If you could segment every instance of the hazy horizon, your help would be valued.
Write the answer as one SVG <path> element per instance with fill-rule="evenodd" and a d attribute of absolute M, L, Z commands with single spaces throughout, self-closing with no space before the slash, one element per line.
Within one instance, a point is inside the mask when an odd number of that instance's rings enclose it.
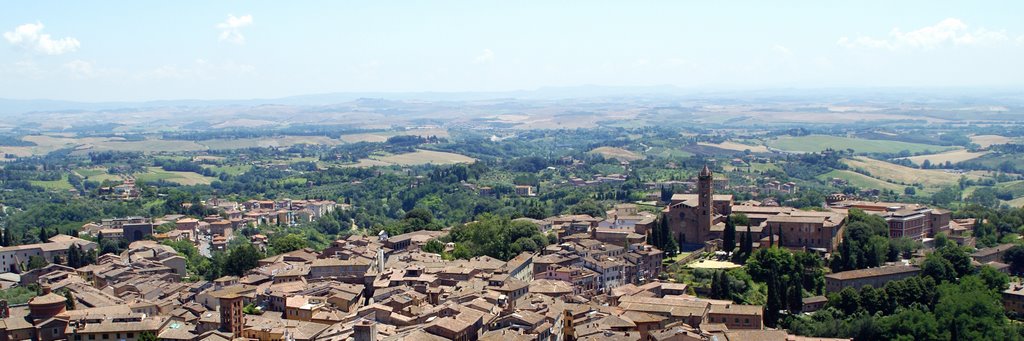
<path fill-rule="evenodd" d="M 120 2 L 91 4 L 39 2 L 18 5 L 0 14 L 0 98 L 60 100 L 94 102 L 192 99 L 205 100 L 265 99 L 330 93 L 509 92 L 580 86 L 635 87 L 668 86 L 699 90 L 873 88 L 1023 88 L 1024 71 L 1016 61 L 1024 59 L 1024 23 L 1016 18 L 1024 4 L 1007 1 L 984 4 L 926 2 L 805 3 L 790 7 L 758 2 L 719 4 L 659 2 L 637 4 L 528 2 L 519 4 L 438 2 L 393 5 L 370 2 L 345 3 L 317 2 L 274 7 L 270 2 L 226 3 L 182 2 L 166 6 Z"/>

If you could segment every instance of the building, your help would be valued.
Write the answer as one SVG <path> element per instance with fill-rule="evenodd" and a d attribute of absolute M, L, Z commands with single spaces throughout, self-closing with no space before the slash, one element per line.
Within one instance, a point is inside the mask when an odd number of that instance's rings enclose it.
<path fill-rule="evenodd" d="M 1001 244 L 996 246 L 980 249 L 971 254 L 971 258 L 976 261 L 983 264 L 991 262 L 1003 262 L 1003 257 L 1007 251 L 1019 244 Z"/>
<path fill-rule="evenodd" d="M 931 237 L 940 232 L 948 232 L 951 228 L 951 212 L 918 204 L 913 204 L 851 200 L 831 202 L 829 206 L 836 209 L 849 209 L 856 208 L 872 214 L 880 215 L 884 218 L 889 226 L 889 232 L 890 238 L 906 237 L 920 242 L 925 238 Z"/>
<path fill-rule="evenodd" d="M 242 331 L 244 327 L 243 304 L 243 296 L 232 293 L 219 297 L 220 321 L 220 331 L 227 332 L 236 337 L 242 336 Z"/>
<path fill-rule="evenodd" d="M 515 194 L 518 196 L 530 196 L 528 197 L 536 196 L 536 193 L 534 192 L 534 188 L 533 186 L 525 185 L 516 185 L 515 188 Z"/>
<path fill-rule="evenodd" d="M 911 265 L 898 265 L 846 271 L 825 275 L 826 285 L 826 291 L 830 293 L 837 292 L 847 287 L 858 289 L 864 286 L 869 285 L 880 289 L 887 282 L 906 278 L 918 275 L 922 271 L 918 267 Z"/>
<path fill-rule="evenodd" d="M 698 194 L 676 194 L 672 196 L 671 204 L 662 211 L 677 241 L 683 244 L 696 245 L 702 246 L 704 241 L 710 240 L 712 227 L 719 224 L 724 225 L 725 220 L 731 212 L 733 201 L 732 195 L 714 195 L 713 174 L 709 168 L 705 165 L 698 175 Z"/>
<path fill-rule="evenodd" d="M 763 307 L 755 305 L 724 304 L 712 304 L 708 313 L 708 322 L 725 324 L 730 330 L 741 329 L 762 329 L 763 313 Z"/>
<path fill-rule="evenodd" d="M 65 235 L 57 235 L 52 237 L 45 243 L 30 244 L 4 247 L 0 247 L 0 269 L 4 272 L 20 273 L 27 265 L 31 257 L 41 257 L 49 263 L 62 263 L 67 256 L 68 249 L 73 245 L 80 247 L 83 251 L 90 252 L 97 248 L 97 243 L 78 238 Z"/>
<path fill-rule="evenodd" d="M 1018 283 L 1011 283 L 1008 289 L 1002 291 L 1002 300 L 1004 308 L 1007 312 L 1011 312 L 1017 314 L 1024 314 L 1024 283 L 1016 282 Z"/>

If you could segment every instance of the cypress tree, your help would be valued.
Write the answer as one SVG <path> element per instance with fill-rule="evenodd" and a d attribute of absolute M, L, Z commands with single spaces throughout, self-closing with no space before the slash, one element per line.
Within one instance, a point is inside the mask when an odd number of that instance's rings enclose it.
<path fill-rule="evenodd" d="M 749 225 L 748 224 L 747 229 L 747 230 L 745 235 L 746 239 L 745 243 L 742 245 L 742 251 L 744 255 L 748 255 L 748 256 L 752 253 L 753 243 L 753 237 L 751 229 Z"/>
<path fill-rule="evenodd" d="M 781 307 L 778 291 L 777 284 L 778 281 L 774 279 L 770 279 L 767 283 L 768 286 L 767 291 L 767 300 L 764 315 L 765 324 L 770 327 L 775 327 L 778 317 L 778 312 Z"/>
<path fill-rule="evenodd" d="M 45 243 L 48 239 L 48 234 L 45 227 L 40 227 L 38 237 L 41 243 Z"/>
<path fill-rule="evenodd" d="M 720 298 L 720 294 L 721 292 L 719 276 L 721 271 L 717 271 L 712 273 L 711 280 L 710 297 L 715 298 Z"/>
<path fill-rule="evenodd" d="M 732 221 L 732 219 L 727 219 L 725 227 L 723 234 L 723 251 L 730 252 L 734 250 L 736 243 L 736 232 L 735 225 Z"/>
<path fill-rule="evenodd" d="M 778 241 L 780 248 L 783 244 L 783 228 L 781 227 L 779 228 L 778 237 Z"/>
<path fill-rule="evenodd" d="M 800 277 L 794 274 L 790 279 L 789 284 L 789 291 L 787 297 L 788 309 L 791 314 L 799 314 L 802 310 L 802 287 Z"/>
<path fill-rule="evenodd" d="M 720 271 L 720 291 L 721 289 L 720 299 L 732 300 L 731 292 L 730 279 L 729 281 L 730 276 L 727 271 L 722 270 L 724 271 Z"/>

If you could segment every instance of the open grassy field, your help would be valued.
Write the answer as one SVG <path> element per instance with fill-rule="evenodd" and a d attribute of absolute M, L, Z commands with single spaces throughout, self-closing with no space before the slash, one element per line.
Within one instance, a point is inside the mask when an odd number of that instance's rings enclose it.
<path fill-rule="evenodd" d="M 906 150 L 912 153 L 939 152 L 950 150 L 955 147 L 948 147 L 924 144 L 882 140 L 874 140 L 825 135 L 808 135 L 806 136 L 784 136 L 767 142 L 768 147 L 790 152 L 816 152 L 830 148 L 837 150 L 853 149 L 856 153 L 897 153 Z"/>
<path fill-rule="evenodd" d="M 385 142 L 389 137 L 401 135 L 430 136 L 435 136 L 445 138 L 450 137 L 450 136 L 447 130 L 442 128 L 431 128 L 427 129 L 416 129 L 393 131 L 340 135 L 339 139 L 347 143 L 366 142 Z"/>
<path fill-rule="evenodd" d="M 608 159 L 612 159 L 613 158 L 622 161 L 633 161 L 643 159 L 641 155 L 625 149 L 614 147 L 609 147 L 599 147 L 592 150 L 588 153 L 595 154 L 599 154 L 603 156 Z"/>
<path fill-rule="evenodd" d="M 818 176 L 818 178 L 824 181 L 827 181 L 833 178 L 837 178 L 845 180 L 852 186 L 864 189 L 872 189 L 891 190 L 899 192 L 902 192 L 906 186 L 899 185 L 891 183 L 848 170 L 835 170 Z"/>
<path fill-rule="evenodd" d="M 361 167 L 390 166 L 395 165 L 404 166 L 430 164 L 443 164 L 474 163 L 476 159 L 459 154 L 426 150 L 418 150 L 414 152 L 401 154 L 390 154 L 374 155 L 369 158 L 359 160 L 359 162 L 341 165 L 344 167 Z"/>
<path fill-rule="evenodd" d="M 189 172 L 166 171 L 158 167 L 147 167 L 148 171 L 144 173 L 139 173 L 134 175 L 137 180 L 145 182 L 148 181 L 156 181 L 163 180 L 177 183 L 183 185 L 201 185 L 210 184 L 216 178 L 206 177 L 197 173 Z"/>
<path fill-rule="evenodd" d="M 664 158 L 684 158 L 693 156 L 694 154 L 685 150 L 675 148 L 657 147 L 652 147 L 645 151 L 644 154 Z"/>
<path fill-rule="evenodd" d="M 970 137 L 972 143 L 979 145 L 982 148 L 987 148 L 993 145 L 1010 143 L 1013 139 L 1004 136 L 996 135 L 975 135 Z"/>
<path fill-rule="evenodd" d="M 76 148 L 76 153 L 81 154 L 91 151 L 155 152 L 172 152 L 205 150 L 207 147 L 188 141 L 178 141 L 153 139 L 138 141 L 127 141 L 121 138 L 96 137 L 78 138 L 63 136 L 39 135 L 32 135 L 23 137 L 24 141 L 34 142 L 37 146 L 13 147 L 4 146 L 0 148 L 0 153 L 7 153 L 19 156 L 44 155 L 59 149 L 70 148 Z"/>
<path fill-rule="evenodd" d="M 35 155 L 44 155 L 53 151 L 60 149 L 101 142 L 111 140 L 108 138 L 86 138 L 78 139 L 61 136 L 41 135 L 29 135 L 22 138 L 23 141 L 31 142 L 37 144 L 34 146 L 21 146 L 17 147 L 11 146 L 0 146 L 0 154 L 12 154 L 21 157 L 25 157 Z"/>
<path fill-rule="evenodd" d="M 442 164 L 471 163 L 477 161 L 473 158 L 459 154 L 435 151 L 423 150 L 417 150 L 416 152 L 384 156 L 377 160 L 398 165 Z"/>
<path fill-rule="evenodd" d="M 113 174 L 108 174 L 106 169 L 102 168 L 80 168 L 73 171 L 88 181 L 93 181 L 102 182 L 106 180 L 115 181 L 119 181 L 121 180 L 120 176 Z"/>
<path fill-rule="evenodd" d="M 98 151 L 146 152 L 180 152 L 206 150 L 205 146 L 189 141 L 166 140 L 154 139 L 149 139 L 141 141 L 123 141 L 113 140 L 82 144 L 77 149 L 81 150 Z"/>
<path fill-rule="evenodd" d="M 286 147 L 298 144 L 337 145 L 344 143 L 343 141 L 323 136 L 279 136 L 277 137 L 255 138 L 231 139 L 218 139 L 198 141 L 197 143 L 213 150 L 237 149 L 259 147 Z"/>
<path fill-rule="evenodd" d="M 751 152 L 758 153 L 765 153 L 769 152 L 768 148 L 763 145 L 750 145 L 736 142 L 732 141 L 726 141 L 721 143 L 715 144 L 703 142 L 699 142 L 698 144 L 701 145 L 719 148 L 722 149 L 740 151 L 750 150 Z"/>
<path fill-rule="evenodd" d="M 1003 202 L 1012 207 L 1017 208 L 1024 206 L 1024 197 L 1019 197 L 1009 201 L 1005 201 Z"/>
<path fill-rule="evenodd" d="M 863 169 L 870 173 L 871 177 L 897 183 L 912 184 L 919 183 L 926 187 L 925 191 L 931 192 L 945 186 L 957 185 L 961 175 L 940 170 L 928 169 L 920 169 L 902 166 L 887 162 L 863 157 L 857 157 L 852 159 L 844 159 L 843 162 L 853 168 L 858 168 Z M 973 179 L 979 179 L 983 176 L 977 173 L 967 173 L 962 176 Z"/>
<path fill-rule="evenodd" d="M 226 173 L 230 175 L 239 175 L 247 172 L 252 169 L 252 165 L 202 165 L 202 167 L 206 168 L 218 173 Z"/>
<path fill-rule="evenodd" d="M 64 191 L 72 189 L 74 187 L 68 182 L 67 177 L 66 173 L 60 180 L 46 181 L 40 181 L 34 180 L 29 182 L 34 186 L 42 187 L 48 190 L 59 190 Z"/>
<path fill-rule="evenodd" d="M 980 152 L 971 152 L 965 149 L 957 149 L 955 150 L 933 154 L 920 155 L 906 158 L 915 164 L 920 165 L 927 159 L 932 164 L 943 164 L 947 161 L 954 164 L 959 162 L 971 160 L 983 156 L 989 152 L 984 151 Z"/>

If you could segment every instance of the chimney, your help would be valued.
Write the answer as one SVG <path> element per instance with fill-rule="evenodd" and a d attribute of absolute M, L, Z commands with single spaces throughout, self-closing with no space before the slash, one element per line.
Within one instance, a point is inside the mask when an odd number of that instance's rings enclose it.
<path fill-rule="evenodd" d="M 362 319 L 353 327 L 354 341 L 376 341 L 377 337 L 377 327 L 375 322 L 373 321 Z"/>
<path fill-rule="evenodd" d="M 52 291 L 51 287 L 48 285 L 43 285 L 39 288 L 41 288 L 41 292 L 40 296 L 46 295 L 51 293 Z"/>

